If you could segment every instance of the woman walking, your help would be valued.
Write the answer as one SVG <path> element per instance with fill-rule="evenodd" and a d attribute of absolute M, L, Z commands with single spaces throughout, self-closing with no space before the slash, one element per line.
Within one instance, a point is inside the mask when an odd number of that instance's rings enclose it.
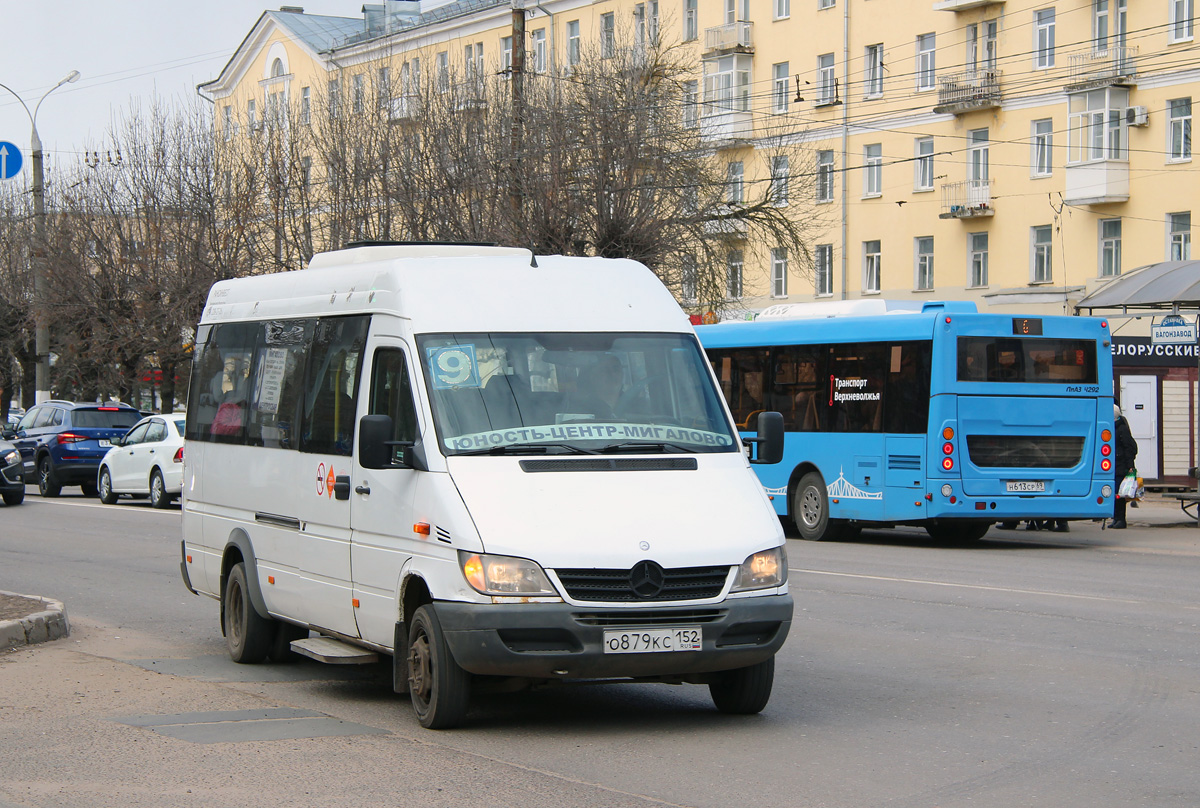
<path fill-rule="evenodd" d="M 1119 406 L 1114 403 L 1114 428 L 1116 448 L 1114 466 L 1116 487 L 1118 491 L 1125 476 L 1133 469 L 1138 449 L 1136 441 L 1133 437 L 1127 421 L 1123 416 Z M 1126 529 L 1126 514 L 1127 502 L 1125 498 L 1118 496 L 1114 500 L 1114 512 L 1113 519 L 1109 526 L 1114 529 Z"/>

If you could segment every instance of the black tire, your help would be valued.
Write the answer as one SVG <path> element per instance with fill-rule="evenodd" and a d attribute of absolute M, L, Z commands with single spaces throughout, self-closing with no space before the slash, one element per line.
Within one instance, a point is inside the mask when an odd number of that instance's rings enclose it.
<path fill-rule="evenodd" d="M 4 502 L 8 506 L 16 506 L 22 504 L 25 496 L 24 490 L 16 490 L 8 493 L 4 493 L 2 497 Z"/>
<path fill-rule="evenodd" d="M 86 497 L 96 497 L 98 494 L 98 487 L 96 481 L 87 481 L 80 484 L 82 492 Z"/>
<path fill-rule="evenodd" d="M 98 493 L 101 503 L 108 505 L 116 504 L 118 500 L 118 495 L 112 491 L 111 473 L 107 467 L 102 467 L 99 474 L 98 483 Z"/>
<path fill-rule="evenodd" d="M 845 520 L 830 519 L 827 487 L 821 474 L 817 472 L 807 472 L 800 480 L 794 495 L 792 513 L 794 522 L 802 538 L 813 541 L 836 540 L 857 535 L 861 528 L 849 528 Z"/>
<path fill-rule="evenodd" d="M 937 541 L 954 542 L 972 542 L 980 540 L 988 531 L 992 523 L 987 521 L 977 520 L 939 520 L 927 523 L 924 528 L 930 537 Z"/>
<path fill-rule="evenodd" d="M 710 694 L 716 707 L 723 713 L 746 715 L 762 712 L 769 700 L 773 685 L 774 657 L 758 664 L 724 673 L 715 681 L 709 684 Z"/>
<path fill-rule="evenodd" d="M 277 626 L 269 655 L 270 660 L 275 663 L 286 663 L 298 661 L 303 656 L 294 652 L 289 648 L 292 641 L 309 638 L 310 632 L 308 628 L 276 620 Z"/>
<path fill-rule="evenodd" d="M 61 483 L 59 483 L 53 469 L 53 464 L 48 456 L 44 456 L 38 463 L 38 482 L 39 492 L 41 496 L 49 498 L 58 497 L 61 492 Z"/>
<path fill-rule="evenodd" d="M 152 471 L 149 484 L 150 496 L 150 502 L 153 508 L 164 509 L 170 505 L 171 500 L 171 496 L 165 492 L 165 484 L 161 472 L 157 468 Z"/>
<path fill-rule="evenodd" d="M 408 632 L 408 670 L 409 690 L 413 708 L 421 725 L 430 729 L 446 729 L 460 725 L 465 719 L 470 697 L 471 676 L 458 665 L 450 652 L 433 605 L 427 604 L 417 609 L 413 616 Z"/>
<path fill-rule="evenodd" d="M 263 662 L 269 655 L 277 628 L 275 621 L 261 616 L 256 612 L 250 597 L 244 563 L 239 562 L 230 570 L 223 595 L 223 610 L 224 629 L 229 654 L 234 663 L 255 664 Z"/>

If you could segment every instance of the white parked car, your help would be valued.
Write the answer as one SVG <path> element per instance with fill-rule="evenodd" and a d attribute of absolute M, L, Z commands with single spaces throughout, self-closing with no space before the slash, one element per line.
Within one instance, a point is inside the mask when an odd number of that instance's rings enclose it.
<path fill-rule="evenodd" d="M 167 415 L 152 415 L 144 418 L 132 427 L 104 456 L 99 467 L 97 484 L 100 500 L 106 504 L 115 504 L 121 494 L 149 496 L 154 508 L 164 508 L 181 493 L 184 444 L 185 414 L 180 411 Z"/>

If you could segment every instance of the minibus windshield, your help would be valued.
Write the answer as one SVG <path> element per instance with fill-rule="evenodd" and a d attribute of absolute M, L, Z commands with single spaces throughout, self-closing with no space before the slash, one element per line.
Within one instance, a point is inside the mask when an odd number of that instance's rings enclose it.
<path fill-rule="evenodd" d="M 740 444 L 726 416 L 698 344 L 691 334 L 508 333 L 428 334 L 417 338 L 441 451 L 447 455 L 478 454 L 524 454 L 635 453 L 640 451 L 702 453 L 740 451 Z"/>

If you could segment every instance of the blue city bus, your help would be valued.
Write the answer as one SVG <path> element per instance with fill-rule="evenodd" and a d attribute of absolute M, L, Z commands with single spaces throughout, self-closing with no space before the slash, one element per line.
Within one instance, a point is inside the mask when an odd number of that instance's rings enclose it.
<path fill-rule="evenodd" d="M 993 523 L 1032 519 L 1096 519 L 1111 515 L 1114 491 L 1113 390 L 1109 327 L 1104 319 L 1066 316 L 1022 317 L 978 311 L 972 302 L 899 303 L 878 300 L 779 305 L 765 311 L 755 320 L 696 327 L 740 431 L 754 432 L 759 411 L 781 411 L 786 429 L 784 462 L 755 468 L 778 514 L 793 521 L 802 537 L 815 540 L 851 537 L 864 527 L 920 525 L 935 539 L 980 539 Z"/>

